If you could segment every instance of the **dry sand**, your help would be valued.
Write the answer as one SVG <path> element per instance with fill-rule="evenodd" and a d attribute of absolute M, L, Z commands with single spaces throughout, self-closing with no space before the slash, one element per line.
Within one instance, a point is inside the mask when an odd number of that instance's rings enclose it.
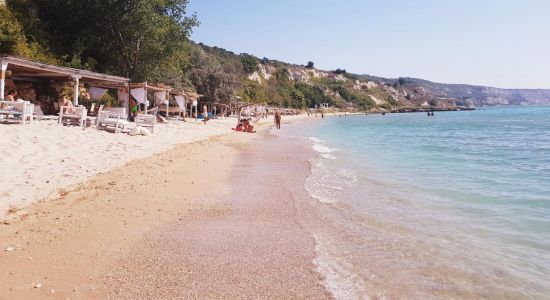
<path fill-rule="evenodd" d="M 38 121 L 28 125 L 12 125 L 0 124 L 0 219 L 9 207 L 21 208 L 37 200 L 53 196 L 58 190 L 67 188 L 136 159 L 144 159 L 169 149 L 178 144 L 191 142 L 227 133 L 235 121 L 231 119 L 213 120 L 206 126 L 193 120 L 186 122 L 176 121 L 165 124 L 157 124 L 156 133 L 149 136 L 130 136 L 126 134 L 115 134 L 90 128 L 84 130 L 76 126 L 59 126 L 56 121 Z"/>
<path fill-rule="evenodd" d="M 331 298 L 321 284 L 322 278 L 314 271 L 314 240 L 300 222 L 302 208 L 296 205 L 292 192 L 274 188 L 284 180 L 284 173 L 274 177 L 270 189 L 261 188 L 267 173 L 260 174 L 257 167 L 246 176 L 234 177 L 250 169 L 249 151 L 251 143 L 260 143 L 261 135 L 230 133 L 223 136 L 186 144 L 147 158 L 135 154 L 139 159 L 128 162 L 127 156 L 115 158 L 97 168 L 101 175 L 53 194 L 52 189 L 38 195 L 49 194 L 49 200 L 34 202 L 16 214 L 17 219 L 0 226 L 0 299 L 30 299 L 37 298 L 68 299 L 144 298 L 155 299 L 208 298 Z M 124 147 L 126 136 L 107 137 L 114 147 Z M 62 175 L 44 174 L 42 179 L 50 178 L 51 182 Z M 53 141 L 53 145 L 63 145 L 61 141 Z"/>

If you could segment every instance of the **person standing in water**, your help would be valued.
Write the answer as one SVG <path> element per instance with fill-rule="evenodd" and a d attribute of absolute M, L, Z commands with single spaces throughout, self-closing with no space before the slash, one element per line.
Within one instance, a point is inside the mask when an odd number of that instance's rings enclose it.
<path fill-rule="evenodd" d="M 278 110 L 275 114 L 274 119 L 275 124 L 277 129 L 280 130 L 281 124 L 281 115 L 280 117 Z"/>
<path fill-rule="evenodd" d="M 321 112 L 321 116 L 324 120 L 324 114 L 325 113 Z"/>

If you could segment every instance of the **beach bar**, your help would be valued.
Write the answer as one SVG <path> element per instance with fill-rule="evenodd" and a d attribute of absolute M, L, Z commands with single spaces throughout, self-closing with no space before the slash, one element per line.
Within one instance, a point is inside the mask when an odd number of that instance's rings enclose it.
<path fill-rule="evenodd" d="M 7 90 L 14 89 L 19 83 L 31 83 L 41 85 L 47 85 L 56 82 L 72 82 L 74 87 L 73 96 L 73 104 L 78 107 L 80 92 L 80 86 L 85 84 L 91 87 L 110 89 L 117 89 L 124 99 L 119 99 L 120 102 L 128 102 L 128 97 L 129 79 L 122 77 L 104 74 L 78 69 L 47 64 L 11 56 L 0 54 L 0 64 L 1 68 L 0 79 L 0 100 L 4 100 Z M 29 97 L 22 96 L 33 103 L 37 99 L 28 99 Z M 34 92 L 32 96 L 37 96 Z"/>

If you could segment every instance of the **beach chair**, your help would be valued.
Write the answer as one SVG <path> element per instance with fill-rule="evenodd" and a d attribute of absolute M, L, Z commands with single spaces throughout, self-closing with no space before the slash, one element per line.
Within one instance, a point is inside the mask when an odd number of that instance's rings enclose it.
<path fill-rule="evenodd" d="M 79 126 L 85 128 L 87 115 L 87 110 L 84 106 L 74 107 L 65 106 L 61 106 L 58 119 L 58 123 L 59 125 L 63 124 L 68 125 L 77 123 Z M 74 109 L 74 113 L 70 113 L 68 112 L 71 108 Z"/>
<path fill-rule="evenodd" d="M 151 133 L 154 133 L 156 122 L 156 115 L 144 114 L 139 114 L 141 115 L 137 115 L 134 119 L 134 123 L 138 126 L 145 127 L 150 129 Z"/>
<path fill-rule="evenodd" d="M 22 123 L 22 124 L 26 124 L 27 120 L 31 123 L 35 122 L 34 121 L 34 104 L 31 103 L 27 101 L 26 100 L 23 106 Z"/>
<path fill-rule="evenodd" d="M 0 101 L 0 115 L 5 116 L 6 120 L 14 120 L 19 123 L 23 125 L 27 123 L 27 119 L 28 120 L 33 123 L 33 115 L 34 105 L 28 101 L 20 101 L 12 102 L 14 101 Z"/>
<path fill-rule="evenodd" d="M 126 119 L 126 114 L 124 108 L 109 108 L 109 110 L 104 110 L 99 112 L 96 121 L 96 127 L 98 130 L 105 129 L 112 127 L 115 131 L 115 133 L 122 131 L 127 130 L 130 123 Z"/>

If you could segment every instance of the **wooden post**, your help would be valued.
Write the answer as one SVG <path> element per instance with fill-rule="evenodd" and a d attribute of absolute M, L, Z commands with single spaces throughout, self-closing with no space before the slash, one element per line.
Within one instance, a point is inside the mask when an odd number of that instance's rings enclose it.
<path fill-rule="evenodd" d="M 78 106 L 79 98 L 79 79 L 83 76 L 75 75 L 71 75 L 71 76 L 74 81 L 74 91 L 73 100 L 73 104 L 75 107 Z"/>
<path fill-rule="evenodd" d="M 1 60 L 0 63 L 1 70 L 0 75 L 0 101 L 3 101 L 4 99 L 5 86 L 6 72 L 8 66 L 8 62 L 4 60 Z"/>
<path fill-rule="evenodd" d="M 126 119 L 129 120 L 132 113 L 131 111 L 132 107 L 131 108 L 130 93 L 130 86 L 129 82 L 125 82 L 124 85 L 124 89 L 127 95 L 127 110 L 128 108 Z"/>
<path fill-rule="evenodd" d="M 182 95 L 183 99 L 183 121 L 185 121 L 185 117 L 187 117 L 187 97 L 184 92 Z"/>
<path fill-rule="evenodd" d="M 169 108 L 170 94 L 170 90 L 166 90 L 166 96 L 165 100 L 166 108 L 166 117 L 168 121 L 169 115 Z"/>
<path fill-rule="evenodd" d="M 145 101 L 144 105 L 145 109 L 145 115 L 147 115 L 148 107 L 148 95 L 147 86 L 148 88 L 147 82 L 145 82 L 144 93 L 144 97 L 145 97 L 144 101 Z"/>

